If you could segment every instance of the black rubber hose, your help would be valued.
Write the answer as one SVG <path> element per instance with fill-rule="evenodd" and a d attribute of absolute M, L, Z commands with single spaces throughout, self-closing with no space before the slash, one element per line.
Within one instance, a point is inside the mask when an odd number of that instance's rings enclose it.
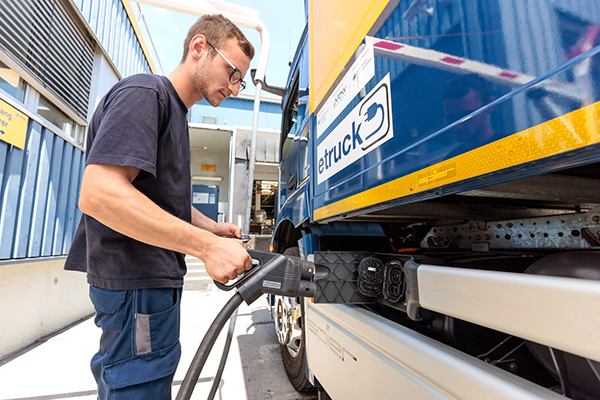
<path fill-rule="evenodd" d="M 230 319 L 229 327 L 222 355 L 219 366 L 215 375 L 212 387 L 207 399 L 209 400 L 213 400 L 215 396 L 220 383 L 227 359 L 233 337 L 237 316 L 237 307 L 231 316 Z"/>
<path fill-rule="evenodd" d="M 244 300 L 238 292 L 230 299 L 217 316 L 211 325 L 203 339 L 186 374 L 176 398 L 176 400 L 189 400 L 201 373 L 202 369 L 219 334 L 228 319 Z"/>

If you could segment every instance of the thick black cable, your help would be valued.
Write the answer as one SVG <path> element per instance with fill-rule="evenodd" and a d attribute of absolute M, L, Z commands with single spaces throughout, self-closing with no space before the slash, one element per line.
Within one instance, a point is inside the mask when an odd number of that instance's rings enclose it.
<path fill-rule="evenodd" d="M 237 313 L 238 309 L 236 309 L 231 316 L 227 335 L 222 355 L 219 366 L 215 375 L 212 387 L 207 399 L 209 400 L 213 400 L 216 394 L 218 388 L 220 384 L 222 376 L 228 356 L 233 337 L 235 325 L 236 325 Z"/>
<path fill-rule="evenodd" d="M 236 292 L 234 296 L 230 299 L 217 316 L 211 325 L 203 339 L 186 374 L 176 398 L 176 400 L 189 400 L 201 373 L 202 369 L 219 334 L 228 319 L 243 301 L 242 296 Z"/>

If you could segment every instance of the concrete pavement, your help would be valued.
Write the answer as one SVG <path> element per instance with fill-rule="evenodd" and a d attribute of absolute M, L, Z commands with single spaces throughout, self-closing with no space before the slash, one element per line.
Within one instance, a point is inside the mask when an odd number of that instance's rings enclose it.
<path fill-rule="evenodd" d="M 0 366 L 0 400 L 11 400 L 96 399 L 95 382 L 89 369 L 90 359 L 97 349 L 101 331 L 94 325 L 92 317 L 38 344 L 26 352 Z M 283 368 L 279 347 L 265 296 L 248 307 L 244 302 L 239 309 L 235 331 L 227 363 L 216 399 L 227 400 L 254 400 L 271 399 L 294 400 L 311 400 L 317 398 L 316 394 L 303 395 L 296 392 L 289 382 Z M 182 357 L 176 374 L 172 392 L 174 398 L 202 338 L 215 317 L 232 294 L 217 290 L 198 259 L 187 258 L 188 268 L 182 301 L 182 322 L 181 331 Z M 205 366 L 191 399 L 207 399 L 222 352 L 227 329 L 226 325 Z"/>

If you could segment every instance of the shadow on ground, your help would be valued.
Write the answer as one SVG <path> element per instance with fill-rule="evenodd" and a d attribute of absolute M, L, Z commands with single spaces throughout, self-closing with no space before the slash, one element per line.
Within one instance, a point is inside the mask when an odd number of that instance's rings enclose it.
<path fill-rule="evenodd" d="M 268 399 L 287 400 L 312 400 L 317 399 L 316 393 L 304 394 L 296 392 L 286 375 L 281 357 L 280 348 L 268 308 L 264 307 L 252 311 L 250 315 L 252 322 L 247 328 L 246 333 L 237 337 L 247 395 L 247 400 L 264 400 Z"/>

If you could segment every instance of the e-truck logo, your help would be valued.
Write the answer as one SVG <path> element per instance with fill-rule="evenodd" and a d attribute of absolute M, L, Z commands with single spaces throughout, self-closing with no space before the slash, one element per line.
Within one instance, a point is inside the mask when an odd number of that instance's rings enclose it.
<path fill-rule="evenodd" d="M 388 73 L 378 84 L 329 134 L 317 147 L 317 183 L 319 184 L 378 147 L 393 137 L 393 129 L 391 121 L 390 78 Z"/>

